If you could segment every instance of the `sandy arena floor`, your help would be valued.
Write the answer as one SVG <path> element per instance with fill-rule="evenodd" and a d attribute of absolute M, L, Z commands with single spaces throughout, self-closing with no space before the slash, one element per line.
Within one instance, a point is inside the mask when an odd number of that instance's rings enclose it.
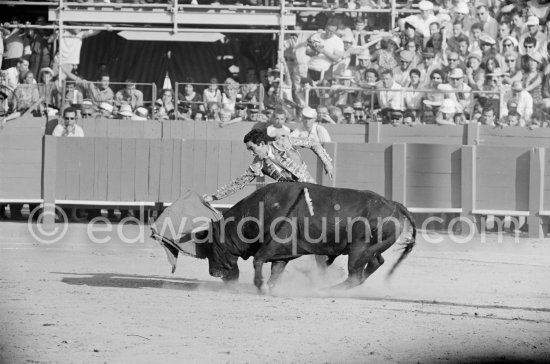
<path fill-rule="evenodd" d="M 180 258 L 177 271 L 172 276 L 163 249 L 150 239 L 129 245 L 117 238 L 117 225 L 112 226 L 113 231 L 95 234 L 112 239 L 102 244 L 89 242 L 86 224 L 73 224 L 60 242 L 48 245 L 34 242 L 25 223 L 0 222 L 0 363 L 174 363 L 221 362 L 276 363 L 457 362 L 541 361 L 550 359 L 550 239 L 536 240 L 522 239 L 518 244 L 510 235 L 499 244 L 495 235 L 461 244 L 451 242 L 447 235 L 440 244 L 429 243 L 421 236 L 415 249 L 389 282 L 385 281 L 386 271 L 397 257 L 398 251 L 388 251 L 385 255 L 387 264 L 361 287 L 346 292 L 329 294 L 319 289 L 343 280 L 346 259 L 340 257 L 324 278 L 317 277 L 310 257 L 289 264 L 278 291 L 272 296 L 259 296 L 252 284 L 252 261 L 241 261 L 241 282 L 233 291 L 208 275 L 207 262 L 186 257 Z M 120 230 L 130 238 L 138 236 L 141 226 L 126 225 Z"/>

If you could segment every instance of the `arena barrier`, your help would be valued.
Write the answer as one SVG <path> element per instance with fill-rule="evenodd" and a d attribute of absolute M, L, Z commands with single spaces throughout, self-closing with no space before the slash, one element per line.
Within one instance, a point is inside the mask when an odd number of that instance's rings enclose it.
<path fill-rule="evenodd" d="M 151 206 L 174 201 L 184 190 L 191 189 L 201 193 L 210 193 L 244 172 L 252 158 L 243 146 L 242 135 L 251 128 L 250 122 L 244 129 L 221 129 L 213 124 L 175 121 L 160 122 L 154 121 L 133 122 L 129 125 L 126 120 L 87 120 L 81 123 L 87 132 L 87 138 L 58 138 L 43 134 L 47 125 L 44 119 L 30 118 L 8 123 L 0 133 L 0 152 L 2 163 L 0 182 L 0 202 L 44 203 L 46 211 L 53 211 L 54 204 L 106 206 Z M 528 219 L 530 237 L 543 237 L 550 214 L 550 171 L 546 166 L 550 161 L 550 129 L 531 130 L 523 128 L 489 129 L 473 124 L 462 126 L 434 126 L 396 127 L 374 123 L 363 127 L 362 141 L 343 134 L 348 125 L 333 125 L 330 131 L 341 130 L 341 138 L 347 140 L 325 145 L 334 162 L 334 180 L 329 180 L 313 153 L 306 150 L 302 154 L 312 173 L 320 183 L 333 186 L 372 190 L 406 205 L 415 213 L 456 213 L 472 222 L 482 215 L 524 216 Z M 232 204 L 253 191 L 259 185 L 252 185 L 220 203 Z M 53 214 L 43 222 L 53 224 Z M 446 137 L 451 130 L 457 134 L 451 138 Z M 395 130 L 403 130 L 403 135 L 397 135 Z"/>

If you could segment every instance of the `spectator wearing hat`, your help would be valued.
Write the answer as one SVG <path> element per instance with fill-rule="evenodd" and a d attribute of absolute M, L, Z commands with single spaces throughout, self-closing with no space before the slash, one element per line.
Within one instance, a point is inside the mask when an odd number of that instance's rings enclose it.
<path fill-rule="evenodd" d="M 455 68 L 448 73 L 448 77 L 449 83 L 455 92 L 455 93 L 449 95 L 449 98 L 454 100 L 456 104 L 457 112 L 467 114 L 470 112 L 471 104 L 472 100 L 471 93 L 472 89 L 464 82 L 465 74 L 461 68 Z"/>
<path fill-rule="evenodd" d="M 417 91 L 421 86 L 421 72 L 417 69 L 412 69 L 409 73 L 409 83 L 408 88 L 412 89 L 405 92 L 404 95 L 404 101 L 405 109 L 413 111 L 417 115 L 419 114 L 422 107 L 422 99 L 424 98 L 425 92 Z"/>
<path fill-rule="evenodd" d="M 419 11 L 420 9 L 420 14 L 411 15 L 402 20 L 400 19 L 398 23 L 401 29 L 404 29 L 404 23 L 407 22 L 411 23 L 415 28 L 417 32 L 423 35 L 426 39 L 430 37 L 430 32 L 429 28 L 431 23 L 438 21 L 433 12 L 434 8 L 433 3 L 429 1 L 423 0 L 418 5 Z"/>
<path fill-rule="evenodd" d="M 481 66 L 482 58 L 482 54 L 480 50 L 476 50 L 469 53 L 466 65 L 467 66 L 466 71 L 466 79 L 467 83 L 472 89 L 477 90 L 481 89 L 481 86 L 477 84 L 476 80 L 480 78 L 485 79 L 485 72 Z"/>
<path fill-rule="evenodd" d="M 365 73 L 367 69 L 375 67 L 371 61 L 371 57 L 370 53 L 368 49 L 364 49 L 357 55 L 357 59 L 358 65 L 352 69 L 354 77 L 354 82 L 359 85 L 361 85 L 361 83 L 366 81 Z"/>
<path fill-rule="evenodd" d="M 45 111 L 45 107 L 52 106 L 59 109 L 60 99 L 60 95 L 58 85 L 53 81 L 53 77 L 54 73 L 52 69 L 48 67 L 46 67 L 42 69 L 41 68 L 38 79 L 39 80 L 38 89 L 40 98 L 42 98 L 43 102 L 40 106 L 40 111 L 43 112 Z"/>
<path fill-rule="evenodd" d="M 455 125 L 454 119 L 454 115 L 457 113 L 457 109 L 456 104 L 454 100 L 449 98 L 443 100 L 441 105 L 436 115 L 435 120 L 436 124 L 441 125 Z"/>
<path fill-rule="evenodd" d="M 542 52 L 544 51 L 543 47 L 546 45 L 547 39 L 547 35 L 541 31 L 540 26 L 540 22 L 538 17 L 532 15 L 528 17 L 526 24 L 527 28 L 527 32 L 521 35 L 519 39 L 520 51 L 521 54 L 526 54 L 535 51 Z M 527 49 L 524 45 L 527 37 L 535 38 L 535 47 L 532 49 Z"/>
<path fill-rule="evenodd" d="M 99 74 L 97 80 L 97 84 L 93 82 L 83 80 L 86 89 L 87 89 L 89 96 L 94 104 L 98 105 L 103 102 L 108 103 L 112 105 L 114 104 L 114 93 L 110 87 L 110 76 L 107 74 Z"/>
<path fill-rule="evenodd" d="M 394 81 L 403 87 L 407 87 L 410 81 L 409 74 L 410 70 L 413 69 L 412 63 L 414 54 L 407 50 L 403 50 L 399 53 L 400 61 L 400 65 L 393 70 Z"/>
<path fill-rule="evenodd" d="M 327 130 L 321 125 L 317 121 L 317 114 L 316 110 L 309 107 L 305 107 L 302 111 L 302 124 L 296 129 L 291 133 L 291 137 L 306 138 L 310 139 L 321 144 L 322 145 L 327 142 L 331 142 L 330 136 Z"/>
<path fill-rule="evenodd" d="M 394 81 L 393 74 L 394 73 L 390 70 L 383 71 L 381 76 L 382 82 L 381 86 L 382 90 L 378 90 L 378 99 L 383 115 L 388 116 L 390 111 L 403 111 L 404 107 L 403 94 L 403 87 Z"/>
<path fill-rule="evenodd" d="M 87 99 L 85 99 L 82 104 L 81 107 L 81 114 L 83 119 L 88 119 L 93 117 L 94 113 L 93 104 L 91 100 Z"/>
<path fill-rule="evenodd" d="M 470 14 L 470 9 L 466 1 L 459 1 L 454 8 L 452 12 L 453 16 L 452 19 L 454 23 L 459 22 L 462 26 L 462 31 L 467 35 L 470 31 L 471 26 L 474 22 Z"/>
<path fill-rule="evenodd" d="M 110 104 L 106 102 L 101 102 L 98 107 L 100 112 L 100 116 L 103 118 L 112 118 L 113 116 L 114 107 Z"/>
<path fill-rule="evenodd" d="M 345 89 L 351 87 L 354 80 L 354 76 L 351 70 L 345 70 L 344 72 L 336 77 L 338 84 L 332 87 L 331 94 L 331 103 L 337 105 L 342 105 L 351 103 L 356 96 L 354 91 L 349 90 Z"/>
<path fill-rule="evenodd" d="M 134 117 L 134 113 L 132 111 L 132 107 L 128 104 L 122 104 L 118 112 L 118 115 L 120 119 L 129 120 L 133 118 Z"/>
<path fill-rule="evenodd" d="M 311 57 L 308 63 L 308 77 L 311 81 L 318 82 L 324 78 L 324 73 L 329 70 L 333 63 L 337 62 L 341 58 L 344 53 L 344 45 L 342 40 L 336 35 L 337 25 L 335 21 L 329 20 L 325 28 L 325 31 L 321 34 L 316 33 L 308 39 L 308 47 L 305 53 Z"/>
<path fill-rule="evenodd" d="M 441 69 L 442 65 L 435 61 L 435 54 L 432 49 L 425 49 L 422 54 L 423 60 L 422 64 L 417 67 L 422 73 L 422 78 L 421 83 L 424 85 L 429 85 L 431 82 L 430 76 L 433 71 Z"/>
<path fill-rule="evenodd" d="M 538 52 L 532 52 L 527 54 L 528 58 L 526 72 L 524 73 L 522 82 L 525 89 L 525 91 L 529 92 L 532 96 L 534 105 L 536 106 L 542 103 L 542 78 L 543 80 L 541 69 L 543 60 L 541 54 Z"/>
<path fill-rule="evenodd" d="M 510 102 L 514 101 L 516 105 L 515 109 L 521 116 L 526 121 L 530 120 L 533 113 L 534 104 L 533 103 L 533 99 L 529 93 L 525 90 L 523 86 L 522 81 L 514 81 L 511 87 L 511 91 L 504 96 L 507 106 L 508 112 L 512 111 L 514 107 L 510 107 Z"/>
<path fill-rule="evenodd" d="M 498 32 L 498 24 L 497 20 L 492 17 L 489 12 L 487 5 L 483 4 L 484 3 L 480 3 L 476 5 L 476 9 L 477 17 L 482 26 L 482 32 L 488 34 L 492 38 L 496 40 Z"/>
<path fill-rule="evenodd" d="M 133 110 L 138 107 L 143 106 L 143 94 L 140 90 L 136 89 L 135 81 L 131 79 L 125 79 L 125 88 L 119 91 L 115 94 L 114 101 L 115 106 L 120 109 L 124 104 L 130 105 L 132 111 Z"/>
<path fill-rule="evenodd" d="M 502 56 L 498 55 L 496 49 L 496 40 L 486 34 L 482 33 L 479 38 L 480 49 L 482 53 L 482 64 L 486 64 L 487 60 L 491 58 L 497 58 L 499 64 L 496 65 L 497 68 L 503 61 Z M 487 71 L 493 71 L 491 70 L 486 70 Z"/>
<path fill-rule="evenodd" d="M 509 52 L 514 52 L 518 53 L 519 51 L 519 45 L 518 41 L 515 37 L 510 35 L 504 38 L 503 37 L 500 54 L 501 53 L 502 54 Z"/>

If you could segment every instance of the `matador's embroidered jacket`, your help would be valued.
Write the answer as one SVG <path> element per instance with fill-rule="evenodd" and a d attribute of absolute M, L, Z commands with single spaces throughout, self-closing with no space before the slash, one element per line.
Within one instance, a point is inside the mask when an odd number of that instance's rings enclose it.
<path fill-rule="evenodd" d="M 296 148 L 310 148 L 320 158 L 325 167 L 332 167 L 332 160 L 324 148 L 317 141 L 307 138 L 298 138 L 286 136 L 269 143 L 268 146 L 269 150 L 267 158 L 262 159 L 256 156 L 251 164 L 244 174 L 217 190 L 213 197 L 216 200 L 222 199 L 231 195 L 243 188 L 257 177 L 267 175 L 277 181 L 288 181 L 317 183 L 311 175 Z"/>

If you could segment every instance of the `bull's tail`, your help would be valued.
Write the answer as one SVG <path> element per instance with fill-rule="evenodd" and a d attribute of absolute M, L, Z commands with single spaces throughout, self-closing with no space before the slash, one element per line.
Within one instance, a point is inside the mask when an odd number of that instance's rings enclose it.
<path fill-rule="evenodd" d="M 403 250 L 401 254 L 397 260 L 391 268 L 387 275 L 388 279 L 394 273 L 397 268 L 402 262 L 409 254 L 412 250 L 416 243 L 416 226 L 413 218 L 411 214 L 406 207 L 399 203 L 396 203 L 398 209 L 409 221 L 411 225 L 412 229 L 412 233 L 411 237 L 406 240 L 403 244 L 404 245 Z"/>

